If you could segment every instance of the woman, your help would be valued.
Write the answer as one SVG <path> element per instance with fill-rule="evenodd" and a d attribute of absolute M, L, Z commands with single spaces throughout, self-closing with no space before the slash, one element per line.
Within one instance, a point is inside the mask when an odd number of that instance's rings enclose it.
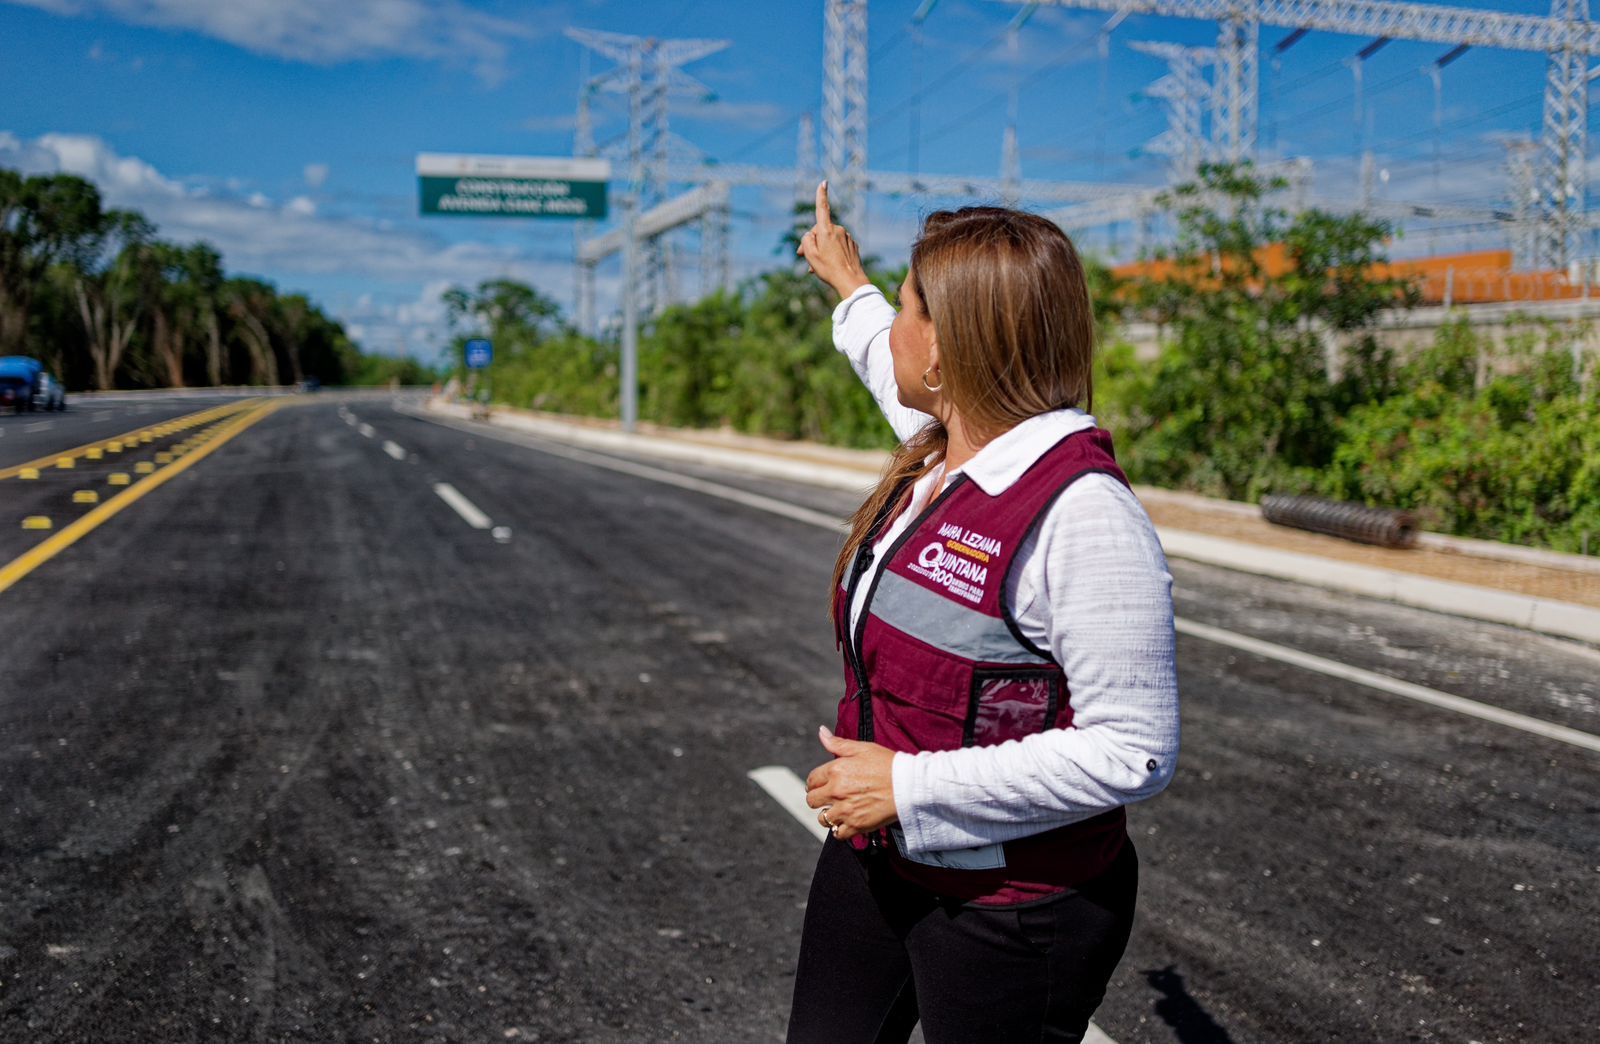
<path fill-rule="evenodd" d="M 1129 937 L 1137 885 L 1137 860 L 1125 831 L 1124 806 L 1159 792 L 1174 772 L 1178 733 L 1170 575 L 1153 528 L 1112 458 L 1110 440 L 1089 415 L 1093 321 L 1083 268 L 1065 234 L 1038 216 L 994 207 L 930 214 L 912 251 L 897 312 L 868 281 L 849 233 L 830 221 L 825 182 L 817 193 L 816 223 L 798 247 L 814 273 L 841 295 L 833 335 L 903 441 L 879 484 L 857 514 L 835 569 L 835 617 L 848 680 L 835 731 L 821 729 L 822 744 L 835 758 L 810 773 L 807 800 L 828 830 L 808 901 L 789 1032 L 790 1042 L 904 1041 L 919 1019 L 929 1042 L 1080 1041 Z"/>

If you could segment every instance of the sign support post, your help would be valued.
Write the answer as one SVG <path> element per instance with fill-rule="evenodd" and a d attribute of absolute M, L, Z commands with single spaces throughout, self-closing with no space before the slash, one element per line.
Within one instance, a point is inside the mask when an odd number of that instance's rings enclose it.
<path fill-rule="evenodd" d="M 636 430 L 638 415 L 638 297 L 636 285 L 639 265 L 639 244 L 636 232 L 637 194 L 631 192 L 624 202 L 623 324 L 621 333 L 620 398 L 621 425 L 624 432 L 631 434 Z"/>

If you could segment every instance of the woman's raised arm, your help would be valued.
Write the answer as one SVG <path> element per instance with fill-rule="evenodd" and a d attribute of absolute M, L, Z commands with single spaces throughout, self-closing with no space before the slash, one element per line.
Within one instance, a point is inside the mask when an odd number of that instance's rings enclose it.
<path fill-rule="evenodd" d="M 869 280 L 861 263 L 858 245 L 845 227 L 832 223 L 825 180 L 818 186 L 816 198 L 816 225 L 802 237 L 797 253 L 806 259 L 812 272 L 839 294 L 842 300 L 833 315 L 833 334 L 836 347 L 844 354 L 879 406 L 899 439 L 905 440 L 925 426 L 932 417 L 900 403 L 888 341 L 895 310 Z"/>

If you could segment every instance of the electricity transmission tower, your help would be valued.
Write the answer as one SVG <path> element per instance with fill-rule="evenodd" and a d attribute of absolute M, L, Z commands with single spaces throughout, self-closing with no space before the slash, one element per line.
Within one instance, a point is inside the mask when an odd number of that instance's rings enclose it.
<path fill-rule="evenodd" d="M 1540 147 L 1535 143 L 1525 139 L 1505 142 L 1513 218 L 1512 231 L 1512 248 L 1514 257 L 1529 256 L 1535 252 L 1538 229 L 1535 218 L 1539 199 L 1539 189 L 1536 179 L 1536 158 Z"/>
<path fill-rule="evenodd" d="M 1588 20 L 1588 0 L 1553 0 L 1549 17 L 1385 0 L 1025 0 L 1053 6 L 1215 21 L 1218 25 L 1215 120 L 1222 126 L 1213 129 L 1224 159 L 1248 159 L 1254 154 L 1258 108 L 1258 44 L 1261 25 L 1304 31 L 1322 31 L 1389 40 L 1409 40 L 1537 52 L 1548 56 L 1540 151 L 1537 162 L 1537 229 L 1532 256 L 1520 260 L 1539 266 L 1564 267 L 1572 255 L 1577 231 L 1586 225 L 1584 205 L 1588 61 L 1600 53 L 1600 26 Z"/>
<path fill-rule="evenodd" d="M 867 93 L 868 87 L 867 0 L 826 0 L 823 93 L 823 157 L 830 190 L 830 201 L 841 214 L 851 214 L 865 188 L 867 153 Z"/>
<path fill-rule="evenodd" d="M 1216 52 L 1210 48 L 1188 47 L 1172 43 L 1136 41 L 1128 45 L 1136 51 L 1162 59 L 1168 63 L 1170 72 L 1145 90 L 1145 95 L 1162 100 L 1167 105 L 1168 129 L 1145 146 L 1148 151 L 1170 157 L 1170 181 L 1177 183 L 1193 177 L 1199 165 L 1208 155 L 1203 123 L 1204 109 L 1214 94 L 1205 77 L 1205 68 L 1215 60 Z"/>
<path fill-rule="evenodd" d="M 574 148 L 579 155 L 595 155 L 593 99 L 602 94 L 623 95 L 627 114 L 627 133 L 609 147 L 614 159 L 627 173 L 628 187 L 621 200 L 625 223 L 630 225 L 641 212 L 666 202 L 675 148 L 681 144 L 670 132 L 670 98 L 677 97 L 709 98 L 711 90 L 682 71 L 682 66 L 727 48 L 729 40 L 663 39 L 573 28 L 565 34 L 588 50 L 615 63 L 612 68 L 580 84 Z M 671 253 L 662 229 L 638 245 L 637 268 L 627 288 L 634 306 L 653 313 L 669 303 L 675 281 Z M 579 228 L 578 325 L 584 330 L 593 330 L 593 281 L 598 258 L 584 260 L 587 228 Z M 684 219 L 702 219 L 702 248 L 726 242 L 726 230 L 708 227 L 727 219 L 725 206 Z M 722 263 L 712 260 L 711 267 L 719 270 Z"/>

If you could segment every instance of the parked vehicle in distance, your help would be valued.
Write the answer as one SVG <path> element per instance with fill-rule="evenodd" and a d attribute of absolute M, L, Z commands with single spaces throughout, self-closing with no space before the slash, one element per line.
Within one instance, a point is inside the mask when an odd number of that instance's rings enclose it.
<path fill-rule="evenodd" d="M 47 372 L 41 362 L 30 357 L 18 356 L 0 357 L 0 408 L 9 407 L 16 413 L 43 408 L 60 410 L 65 408 L 65 391 L 60 382 Z"/>
<path fill-rule="evenodd" d="M 34 407 L 38 409 L 62 411 L 66 409 L 66 397 L 64 385 L 53 376 L 45 372 L 41 372 L 34 395 Z"/>

